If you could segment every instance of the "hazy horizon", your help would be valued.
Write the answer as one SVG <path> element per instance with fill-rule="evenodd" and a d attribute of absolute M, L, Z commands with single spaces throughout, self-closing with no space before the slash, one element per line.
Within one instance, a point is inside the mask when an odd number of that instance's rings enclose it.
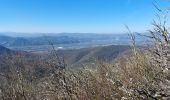
<path fill-rule="evenodd" d="M 4 36 L 17 37 L 30 37 L 39 36 L 37 37 L 42 36 L 53 36 L 63 34 L 67 35 L 71 34 L 69 35 L 81 34 L 79 35 L 83 34 L 81 35 L 86 34 L 86 35 L 90 34 L 88 35 L 92 34 L 105 35 L 116 35 L 121 34 L 119 35 L 123 34 L 121 35 L 125 34 L 129 34 L 127 32 L 125 33 L 73 33 L 69 32 L 71 33 L 67 32 L 55 33 L 44 33 L 40 32 L 42 33 L 38 32 L 31 32 L 33 33 L 25 32 L 0 32 L 0 36 Z"/>

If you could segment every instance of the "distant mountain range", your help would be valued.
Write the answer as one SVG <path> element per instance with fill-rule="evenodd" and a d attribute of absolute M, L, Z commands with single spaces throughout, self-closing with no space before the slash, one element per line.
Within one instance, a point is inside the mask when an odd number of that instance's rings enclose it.
<path fill-rule="evenodd" d="M 51 42 L 55 47 L 56 48 L 71 49 L 75 49 L 92 47 L 104 45 L 128 45 L 130 42 L 131 41 L 129 36 L 127 35 L 129 34 L 103 34 L 77 33 L 70 33 L 52 34 L 42 35 L 38 34 L 32 35 L 34 34 L 30 34 L 30 36 L 18 36 L 20 35 L 12 36 L 13 35 L 9 36 L 7 32 L 8 35 L 4 35 L 5 33 L 4 34 L 0 33 L 0 45 L 7 47 L 11 49 L 17 50 L 34 51 L 47 51 L 48 47 L 49 48 Z M 139 44 L 143 44 L 146 39 L 147 38 L 143 37 L 136 35 L 136 43 Z M 10 34 L 12 34 L 11 32 Z M 15 32 L 14 34 L 16 34 Z"/>
<path fill-rule="evenodd" d="M 44 36 L 38 37 L 33 37 L 29 38 L 25 37 L 14 37 L 4 36 L 0 36 L 0 44 L 6 46 L 25 46 L 40 45 L 48 45 L 50 42 L 54 44 L 67 44 L 74 43 L 78 43 L 81 41 L 78 39 L 73 37 L 63 36 L 59 36 L 55 37 L 51 36 L 44 37 L 46 36 L 42 37 Z"/>

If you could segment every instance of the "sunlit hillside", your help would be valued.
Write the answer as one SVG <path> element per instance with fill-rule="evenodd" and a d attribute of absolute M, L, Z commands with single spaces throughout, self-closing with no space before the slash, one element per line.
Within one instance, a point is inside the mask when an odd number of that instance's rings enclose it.
<path fill-rule="evenodd" d="M 0 3 L 0 30 L 0 100 L 170 100 L 170 32 L 169 9 L 170 5 L 169 1 L 155 0 L 154 1 L 146 0 L 141 1 L 135 0 L 83 0 L 62 0 L 64 1 L 40 0 L 35 1 L 33 0 L 2 0 Z M 152 19 L 152 23 L 148 25 L 149 19 Z M 120 28 L 120 24 L 123 24 L 122 28 Z M 128 22 L 124 26 L 124 22 Z"/>

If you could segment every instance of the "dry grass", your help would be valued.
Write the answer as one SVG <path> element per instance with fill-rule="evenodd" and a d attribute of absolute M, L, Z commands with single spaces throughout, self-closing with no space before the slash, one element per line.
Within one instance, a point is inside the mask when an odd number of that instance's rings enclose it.
<path fill-rule="evenodd" d="M 0 87 L 0 99 L 5 100 L 169 100 L 170 98 L 170 51 L 170 45 L 169 34 L 168 29 L 166 25 L 166 20 L 167 19 L 163 18 L 163 23 L 160 16 L 158 22 L 154 21 L 153 25 L 154 29 L 150 31 L 151 35 L 147 36 L 153 42 L 150 47 L 151 48 L 141 51 L 136 48 L 135 39 L 135 35 L 128 29 L 131 34 L 132 43 L 131 47 L 132 49 L 132 53 L 123 57 L 119 60 L 113 64 L 105 63 L 101 61 L 95 63 L 95 67 L 84 66 L 78 69 L 72 69 L 68 67 L 65 63 L 64 59 L 60 58 L 55 52 L 55 50 L 52 52 L 54 56 L 51 57 L 48 62 L 43 62 L 39 63 L 35 62 L 32 62 L 31 67 L 32 68 L 39 66 L 39 68 L 46 68 L 45 71 L 48 71 L 48 74 L 40 78 L 35 77 L 33 73 L 34 71 L 33 69 L 29 69 L 30 65 L 27 64 L 24 58 L 20 57 L 7 57 L 5 64 L 8 71 L 0 74 L 0 80 L 1 78 Z M 161 14 L 163 13 L 162 10 L 159 10 Z M 40 67 L 44 65 L 46 67 Z"/>

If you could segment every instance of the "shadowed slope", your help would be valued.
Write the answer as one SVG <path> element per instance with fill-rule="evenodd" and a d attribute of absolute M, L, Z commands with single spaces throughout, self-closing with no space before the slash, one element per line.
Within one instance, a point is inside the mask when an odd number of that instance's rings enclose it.
<path fill-rule="evenodd" d="M 69 64 L 75 64 L 88 63 L 92 63 L 96 60 L 104 60 L 109 62 L 114 60 L 120 55 L 129 49 L 129 46 L 125 45 L 113 45 L 109 46 L 103 46 L 99 47 L 87 48 L 72 50 L 59 50 L 58 53 L 59 55 L 64 57 L 66 62 Z"/>

